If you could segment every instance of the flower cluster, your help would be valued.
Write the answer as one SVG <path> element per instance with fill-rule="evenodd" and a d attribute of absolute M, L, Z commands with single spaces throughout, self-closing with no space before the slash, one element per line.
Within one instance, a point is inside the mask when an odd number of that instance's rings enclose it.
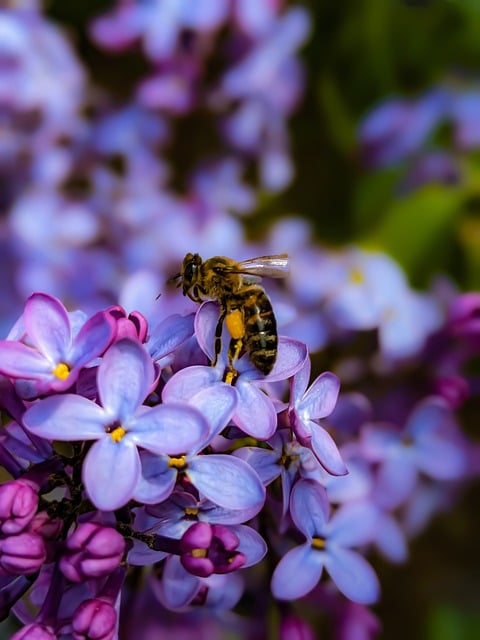
<path fill-rule="evenodd" d="M 381 586 L 365 553 L 374 546 L 393 563 L 406 559 L 408 537 L 423 525 L 416 503 L 423 491 L 430 493 L 430 514 L 439 508 L 437 486 L 441 484 L 443 493 L 471 471 L 467 442 L 457 424 L 451 404 L 433 393 L 417 402 L 405 422 L 376 421 L 365 395 L 340 392 L 340 379 L 326 371 L 311 382 L 311 361 L 305 343 L 280 335 L 276 362 L 268 377 L 258 371 L 245 353 L 235 362 L 236 378 L 228 378 L 227 335 L 215 366 L 210 365 L 219 310 L 215 302 L 202 303 L 195 315 L 169 315 L 151 329 L 139 312 L 127 316 L 121 307 L 111 307 L 88 318 L 78 312 L 68 312 L 58 298 L 35 292 L 6 340 L 0 341 L 1 405 L 4 416 L 0 447 L 1 463 L 12 479 L 0 486 L 0 572 L 4 618 L 12 610 L 24 626 L 14 637 L 67 638 L 99 637 L 110 640 L 154 598 L 159 616 L 138 627 L 137 635 L 168 626 L 167 612 L 180 612 L 194 625 L 200 611 L 220 616 L 253 594 L 265 612 L 270 603 L 307 597 L 357 603 L 353 614 L 360 624 L 372 625 L 364 607 L 378 601 Z M 478 299 L 458 299 L 445 332 L 479 348 Z M 253 585 L 244 579 L 245 569 L 264 563 L 266 569 Z M 284 628 L 309 626 L 281 609 Z M 136 583 L 136 567 L 143 567 L 149 577 L 143 586 Z M 456 379 L 466 375 L 457 357 Z M 253 619 L 238 625 L 257 625 Z M 330 579 L 321 580 L 324 568 Z"/>

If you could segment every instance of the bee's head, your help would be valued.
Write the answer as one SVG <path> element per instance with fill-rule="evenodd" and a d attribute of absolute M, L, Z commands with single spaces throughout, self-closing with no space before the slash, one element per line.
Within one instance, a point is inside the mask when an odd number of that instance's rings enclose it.
<path fill-rule="evenodd" d="M 202 263 L 202 259 L 199 254 L 187 253 L 182 263 L 181 271 L 168 279 L 167 283 L 176 283 L 177 288 L 178 287 L 182 286 L 183 294 L 187 295 L 188 293 L 195 284 L 198 276 L 198 268 Z"/>

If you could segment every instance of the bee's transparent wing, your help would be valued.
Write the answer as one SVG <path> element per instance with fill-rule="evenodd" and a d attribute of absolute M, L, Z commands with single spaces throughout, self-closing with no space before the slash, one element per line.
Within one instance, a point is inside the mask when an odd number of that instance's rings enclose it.
<path fill-rule="evenodd" d="M 268 255 L 250 259 L 240 262 L 234 271 L 240 273 L 252 276 L 279 278 L 285 278 L 289 272 L 289 256 L 286 254 L 280 254 L 276 255 Z"/>

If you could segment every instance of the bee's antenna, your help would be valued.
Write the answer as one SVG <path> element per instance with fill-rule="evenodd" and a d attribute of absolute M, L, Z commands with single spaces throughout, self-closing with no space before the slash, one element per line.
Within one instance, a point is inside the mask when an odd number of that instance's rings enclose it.
<path fill-rule="evenodd" d="M 172 276 L 167 280 L 167 284 L 172 284 L 176 282 L 178 279 L 178 281 L 176 284 L 177 289 L 181 284 L 181 273 L 178 273 L 173 276 Z"/>

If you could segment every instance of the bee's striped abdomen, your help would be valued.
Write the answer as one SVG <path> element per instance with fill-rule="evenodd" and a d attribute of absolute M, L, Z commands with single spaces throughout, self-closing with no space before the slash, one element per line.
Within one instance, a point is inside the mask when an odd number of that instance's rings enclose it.
<path fill-rule="evenodd" d="M 252 363 L 258 369 L 266 375 L 271 371 L 276 360 L 278 341 L 275 316 L 269 299 L 262 287 L 256 284 L 248 284 L 235 294 L 233 306 L 243 309 L 245 328 L 245 345 Z"/>

